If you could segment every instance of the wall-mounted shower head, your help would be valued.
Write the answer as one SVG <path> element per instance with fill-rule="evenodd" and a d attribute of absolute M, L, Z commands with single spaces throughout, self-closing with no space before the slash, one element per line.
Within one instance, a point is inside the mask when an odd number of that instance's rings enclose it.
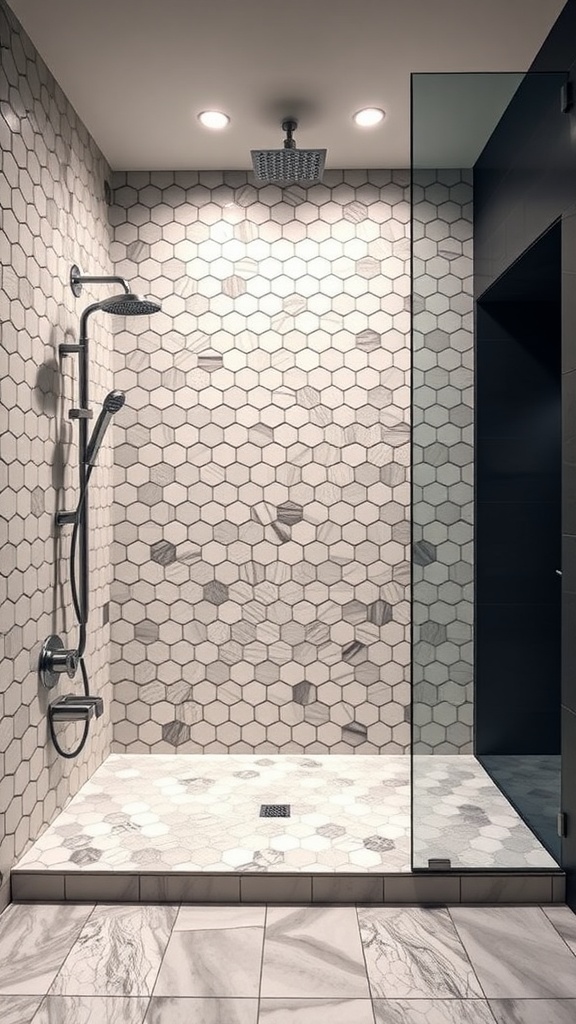
<path fill-rule="evenodd" d="M 110 297 L 101 301 L 98 306 L 103 311 L 117 315 L 123 316 L 146 315 L 151 315 L 161 310 L 161 302 L 155 299 L 151 299 L 131 293 L 125 293 Z"/>
<path fill-rule="evenodd" d="M 118 390 L 114 390 L 109 393 L 104 400 L 101 411 L 96 422 L 86 449 L 86 453 L 84 461 L 85 465 L 94 466 L 96 462 L 96 458 L 113 415 L 122 408 L 125 402 L 125 393 Z"/>
<path fill-rule="evenodd" d="M 155 299 L 151 299 L 131 293 L 125 278 L 115 276 L 103 276 L 83 275 L 77 265 L 72 265 L 70 272 L 70 284 L 73 294 L 77 297 L 81 294 L 84 284 L 91 283 L 116 283 L 121 284 L 124 290 L 122 294 L 109 297 L 104 299 L 100 302 L 91 304 L 83 313 L 81 334 L 84 339 L 87 319 L 93 311 L 100 310 L 122 316 L 145 315 L 151 315 L 161 310 L 161 302 Z"/>
<path fill-rule="evenodd" d="M 273 150 L 252 150 L 251 154 L 254 173 L 258 183 L 270 183 L 284 186 L 297 183 L 308 186 L 321 182 L 327 153 L 326 149 L 297 149 L 293 134 L 297 127 L 297 120 L 287 119 L 282 122 L 282 129 L 287 133 L 283 149 Z"/>

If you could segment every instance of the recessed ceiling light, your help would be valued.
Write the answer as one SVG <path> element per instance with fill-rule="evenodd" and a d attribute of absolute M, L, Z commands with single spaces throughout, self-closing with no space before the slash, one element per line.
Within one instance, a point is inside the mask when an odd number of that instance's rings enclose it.
<path fill-rule="evenodd" d="M 371 108 L 365 108 L 354 114 L 353 119 L 358 126 L 365 127 L 373 126 L 381 122 L 385 118 L 385 113 L 382 109 L 369 107 Z"/>
<path fill-rule="evenodd" d="M 201 112 L 198 116 L 198 118 L 205 127 L 212 129 L 224 129 L 230 122 L 229 116 L 222 112 L 209 110 Z"/>

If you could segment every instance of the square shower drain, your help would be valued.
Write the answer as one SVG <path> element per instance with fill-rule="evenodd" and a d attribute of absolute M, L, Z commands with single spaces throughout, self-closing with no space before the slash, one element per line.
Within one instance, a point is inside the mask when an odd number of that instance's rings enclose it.
<path fill-rule="evenodd" d="M 283 817 L 285 818 L 290 817 L 290 805 L 286 804 L 261 804 L 260 815 L 262 817 Z"/>

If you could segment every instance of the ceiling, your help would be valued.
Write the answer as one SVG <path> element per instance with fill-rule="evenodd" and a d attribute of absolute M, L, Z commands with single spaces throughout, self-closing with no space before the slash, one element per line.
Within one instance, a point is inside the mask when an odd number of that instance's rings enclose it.
<path fill-rule="evenodd" d="M 106 157 L 113 169 L 248 169 L 251 148 L 281 147 L 280 120 L 295 114 L 302 125 L 296 135 L 297 146 L 328 148 L 327 168 L 408 167 L 410 160 L 410 72 L 526 71 L 563 6 L 564 0 L 325 0 L 63 0 L 7 0 Z M 358 129 L 350 118 L 355 111 L 367 105 L 384 107 L 388 116 L 378 128 Z M 198 123 L 196 114 L 205 109 L 224 109 L 233 121 L 223 133 L 210 132 Z M 451 154 L 452 165 L 469 166 L 457 149 Z M 432 106 L 440 132 L 443 108 L 440 102 Z"/>

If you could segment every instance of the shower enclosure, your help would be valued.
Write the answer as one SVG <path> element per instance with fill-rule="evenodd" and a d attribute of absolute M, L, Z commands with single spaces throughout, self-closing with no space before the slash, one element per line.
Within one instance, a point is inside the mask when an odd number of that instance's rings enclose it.
<path fill-rule="evenodd" d="M 557 222 L 521 255 L 514 253 L 515 236 L 506 236 L 516 203 L 523 202 L 521 123 L 515 113 L 522 104 L 538 118 L 553 98 L 560 109 L 561 75 L 471 74 L 415 75 L 412 80 L 412 326 L 413 492 L 412 863 L 415 870 L 544 868 L 559 862 L 562 827 L 560 784 L 560 559 L 561 361 L 560 226 Z M 495 214 L 493 209 L 516 118 L 518 175 Z M 511 266 L 502 274 L 495 255 L 503 250 Z"/>

